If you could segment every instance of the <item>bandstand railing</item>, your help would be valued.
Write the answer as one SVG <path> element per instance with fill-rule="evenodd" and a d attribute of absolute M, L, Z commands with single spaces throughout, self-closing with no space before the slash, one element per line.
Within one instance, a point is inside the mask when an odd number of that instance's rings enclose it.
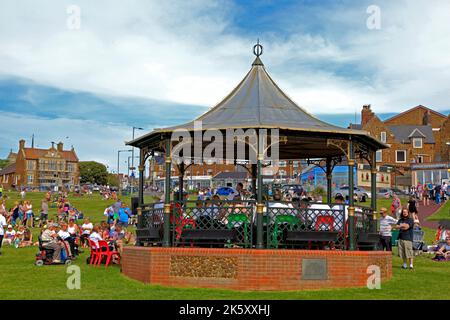
<path fill-rule="evenodd" d="M 333 204 L 329 205 L 321 203 L 316 203 L 298 204 L 290 202 L 266 202 L 265 227 L 267 248 L 301 248 L 306 249 L 317 248 L 340 249 L 344 250 L 346 246 L 345 240 L 347 235 L 345 210 L 345 206 L 340 204 Z"/>
<path fill-rule="evenodd" d="M 256 201 L 252 200 L 233 201 L 223 200 L 208 200 L 204 201 L 170 201 L 170 226 L 169 241 L 171 246 L 194 247 L 251 248 L 256 248 L 257 231 L 256 224 Z M 350 230 L 349 206 L 341 204 L 268 201 L 264 203 L 263 218 L 263 230 L 264 248 L 293 249 L 324 249 L 349 250 Z M 164 235 L 164 213 L 163 204 L 149 204 L 142 206 L 138 221 L 138 229 L 140 233 L 148 236 L 153 239 L 144 242 L 154 245 L 162 245 Z M 370 233 L 373 235 L 377 233 L 377 225 L 372 209 L 367 207 L 355 206 L 354 215 L 354 235 L 356 240 L 361 235 Z M 142 245 L 142 241 L 138 241 L 138 245 Z"/>
<path fill-rule="evenodd" d="M 239 247 L 251 248 L 253 243 L 255 202 L 251 200 L 245 201 L 228 201 L 213 200 L 209 201 L 193 201 L 173 202 L 172 206 L 171 225 L 172 245 L 177 246 L 223 246 L 228 248 Z"/>

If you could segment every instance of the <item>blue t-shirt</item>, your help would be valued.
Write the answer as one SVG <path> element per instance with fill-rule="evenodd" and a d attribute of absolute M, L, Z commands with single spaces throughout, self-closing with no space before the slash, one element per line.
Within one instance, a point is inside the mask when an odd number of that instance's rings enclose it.
<path fill-rule="evenodd" d="M 129 215 L 126 213 L 129 212 L 129 208 L 128 207 L 126 208 L 120 208 L 118 212 L 119 216 L 119 221 L 122 222 L 128 222 Z"/>

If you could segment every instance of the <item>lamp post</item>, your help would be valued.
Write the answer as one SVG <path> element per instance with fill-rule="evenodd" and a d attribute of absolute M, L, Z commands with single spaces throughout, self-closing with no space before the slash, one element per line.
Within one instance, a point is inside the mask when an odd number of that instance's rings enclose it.
<path fill-rule="evenodd" d="M 135 130 L 144 130 L 143 128 L 139 127 L 134 127 L 133 125 L 132 130 L 132 140 L 134 140 L 135 136 Z M 134 169 L 134 147 L 132 147 L 132 166 Z"/>
<path fill-rule="evenodd" d="M 123 152 L 132 152 L 132 150 L 118 150 L 117 167 L 117 173 L 119 181 L 119 189 L 121 189 L 120 171 L 120 153 Z"/>
<path fill-rule="evenodd" d="M 132 126 L 132 140 L 134 140 L 135 136 L 135 130 L 144 130 L 143 128 L 139 127 Z M 133 173 L 135 169 L 134 164 L 134 147 L 132 147 L 132 153 L 131 158 L 132 156 L 132 160 L 131 169 Z M 134 176 L 133 179 L 131 181 L 132 187 L 134 187 Z M 128 166 L 129 168 L 129 165 Z"/>

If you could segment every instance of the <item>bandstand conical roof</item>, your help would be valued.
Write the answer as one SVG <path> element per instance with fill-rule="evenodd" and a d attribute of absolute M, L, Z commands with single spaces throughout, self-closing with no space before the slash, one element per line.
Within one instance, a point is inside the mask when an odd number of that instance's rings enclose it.
<path fill-rule="evenodd" d="M 328 138 L 348 139 L 351 135 L 374 150 L 386 148 L 384 144 L 369 135 L 366 131 L 342 128 L 322 121 L 310 114 L 306 110 L 299 106 L 283 92 L 267 72 L 258 54 L 249 71 L 238 85 L 222 101 L 194 120 L 181 125 L 157 129 L 126 144 L 140 148 L 158 143 L 164 135 L 179 129 L 194 131 L 194 122 L 201 121 L 201 130 L 215 129 L 220 130 L 243 128 L 241 129 L 280 129 L 280 132 L 292 132 L 297 138 L 297 143 L 290 146 L 292 150 L 286 150 L 286 154 L 290 157 L 295 153 L 304 157 L 307 153 L 316 156 L 338 155 L 340 151 L 334 150 L 325 151 Z M 313 136 L 309 141 L 314 145 L 310 147 L 302 146 L 302 135 Z M 298 153 L 299 147 L 303 152 Z"/>
<path fill-rule="evenodd" d="M 183 128 L 187 130 L 194 130 L 194 121 L 202 121 L 202 129 L 252 128 L 270 128 L 289 129 L 309 131 L 323 131 L 330 132 L 343 131 L 347 132 L 352 130 L 345 129 L 329 124 L 318 119 L 310 114 L 294 102 L 283 92 L 269 75 L 266 70 L 260 58 L 258 56 L 253 63 L 250 70 L 236 88 L 219 103 L 208 111 L 194 120 L 182 125 L 160 129 L 160 131 L 170 131 Z"/>

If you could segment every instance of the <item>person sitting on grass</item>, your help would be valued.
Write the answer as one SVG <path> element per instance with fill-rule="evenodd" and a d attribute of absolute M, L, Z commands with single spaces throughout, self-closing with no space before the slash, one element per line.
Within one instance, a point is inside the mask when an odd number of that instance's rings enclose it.
<path fill-rule="evenodd" d="M 24 228 L 23 233 L 21 237 L 21 241 L 18 243 L 18 247 L 21 248 L 31 246 L 33 246 L 33 239 L 31 230 L 27 228 Z"/>
<path fill-rule="evenodd" d="M 3 241 L 3 245 L 12 245 L 15 239 L 16 233 L 17 232 L 13 229 L 12 225 L 8 225 L 7 228 L 7 229 L 4 235 Z"/>
<path fill-rule="evenodd" d="M 19 226 L 14 239 L 14 247 L 17 248 L 19 247 L 19 245 L 23 239 L 25 228 L 24 226 Z"/>
<path fill-rule="evenodd" d="M 122 254 L 124 238 L 125 238 L 126 234 L 125 232 L 120 225 L 117 225 L 114 230 L 110 235 L 109 238 L 110 244 L 114 246 L 117 251 L 118 251 L 120 255 Z"/>
<path fill-rule="evenodd" d="M 447 241 L 442 245 L 440 247 L 436 253 L 436 255 L 433 259 L 433 260 L 438 261 L 450 261 L 450 236 L 447 236 L 445 240 Z"/>

